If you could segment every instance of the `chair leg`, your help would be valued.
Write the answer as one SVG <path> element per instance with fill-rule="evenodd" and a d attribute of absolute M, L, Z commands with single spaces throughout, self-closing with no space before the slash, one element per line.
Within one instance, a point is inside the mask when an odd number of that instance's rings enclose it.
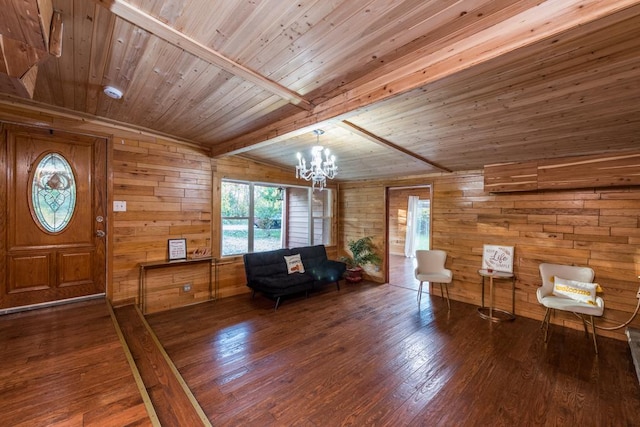
<path fill-rule="evenodd" d="M 336 284 L 338 292 L 340 289 L 340 287 L 339 280 L 336 280 Z"/>
<path fill-rule="evenodd" d="M 449 312 L 450 310 L 450 300 L 448 290 L 448 285 L 445 285 L 446 295 L 447 302 L 448 308 Z"/>
<path fill-rule="evenodd" d="M 276 303 L 275 306 L 274 311 L 277 311 L 281 298 L 282 297 L 277 297 Z"/>
<path fill-rule="evenodd" d="M 445 286 L 446 290 L 446 298 L 448 306 L 448 310 L 450 310 L 450 303 L 448 293 L 448 288 L 449 287 Z M 441 293 L 441 298 L 445 298 L 443 287 L 443 283 L 440 283 Z"/>
<path fill-rule="evenodd" d="M 580 318 L 582 319 L 583 325 L 585 332 L 587 335 L 587 337 L 589 333 L 587 323 L 583 314 L 580 314 Z"/>
<path fill-rule="evenodd" d="M 420 307 L 421 297 L 422 293 L 423 283 L 421 280 L 419 285 L 417 297 L 418 306 Z"/>
<path fill-rule="evenodd" d="M 598 354 L 598 350 L 596 336 L 596 329 L 593 316 L 591 314 L 590 319 L 592 327 L 593 341 L 594 342 L 595 354 Z"/>
<path fill-rule="evenodd" d="M 546 343 L 548 339 L 549 324 L 551 312 L 552 308 L 547 308 L 544 319 L 543 318 L 544 332 L 544 342 Z"/>

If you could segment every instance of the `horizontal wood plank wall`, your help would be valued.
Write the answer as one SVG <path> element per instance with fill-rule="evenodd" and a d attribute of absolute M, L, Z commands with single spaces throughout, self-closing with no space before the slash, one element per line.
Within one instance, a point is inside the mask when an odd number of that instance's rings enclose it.
<path fill-rule="evenodd" d="M 139 285 L 139 262 L 167 260 L 167 240 L 173 238 L 186 238 L 188 254 L 200 247 L 211 247 L 211 216 L 212 173 L 211 160 L 207 155 L 192 148 L 158 138 L 152 141 L 115 137 L 113 141 L 113 199 L 127 201 L 127 212 L 113 212 L 113 303 L 137 297 Z M 162 268 L 147 272 L 146 293 L 147 312 L 151 312 L 175 307 L 208 299 L 208 269 L 198 265 L 187 268 Z M 182 286 L 191 283 L 191 292 L 182 292 Z"/>
<path fill-rule="evenodd" d="M 400 255 L 404 256 L 404 251 L 406 239 L 407 212 L 408 206 L 408 200 L 409 196 L 417 196 L 422 200 L 429 200 L 430 194 L 430 189 L 426 187 L 418 187 L 414 188 L 390 189 L 388 198 L 389 210 L 388 234 L 389 238 L 389 253 L 395 255 Z"/>
<path fill-rule="evenodd" d="M 384 243 L 384 196 L 385 186 L 423 184 L 427 179 L 433 181 L 432 218 L 432 248 L 447 250 L 449 254 L 447 266 L 453 270 L 454 280 L 449 289 L 452 299 L 479 305 L 481 284 L 477 271 L 481 263 L 483 244 L 515 245 L 514 271 L 517 277 L 516 290 L 516 315 L 542 320 L 544 311 L 537 301 L 535 293 L 540 283 L 538 267 L 541 262 L 550 262 L 590 266 L 595 270 L 596 280 L 604 288 L 605 318 L 611 322 L 597 321 L 597 325 L 610 326 L 624 322 L 632 315 L 638 301 L 635 296 L 640 282 L 637 277 L 640 272 L 640 187 L 623 187 L 608 189 L 567 190 L 501 194 L 491 194 L 483 190 L 483 173 L 477 172 L 446 174 L 405 180 L 353 183 L 341 187 L 340 219 L 341 233 L 344 238 L 340 249 L 344 250 L 348 239 L 370 233 L 378 244 Z M 496 302 L 498 307 L 510 308 L 510 295 L 507 283 L 496 283 Z M 581 322 L 572 314 L 558 314 L 552 318 L 553 322 L 577 329 L 583 328 Z M 600 331 L 604 335 L 625 339 L 624 328 L 614 331 Z M 640 318 L 636 318 L 631 325 L 640 328 Z"/>
<path fill-rule="evenodd" d="M 372 236 L 380 256 L 384 259 L 384 252 L 386 243 L 385 232 L 385 193 L 383 184 L 366 184 L 358 183 L 350 184 L 346 183 L 340 185 L 339 194 L 339 212 L 338 216 L 339 222 L 339 255 L 348 254 L 348 242 L 367 236 Z M 383 283 L 385 278 L 384 272 L 387 264 L 383 263 L 378 270 L 373 266 L 369 265 L 363 266 L 365 279 Z"/>

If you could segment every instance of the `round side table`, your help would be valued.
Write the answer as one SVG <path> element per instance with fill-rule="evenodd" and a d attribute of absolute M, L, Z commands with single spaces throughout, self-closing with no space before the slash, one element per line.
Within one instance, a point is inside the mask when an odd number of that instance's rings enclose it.
<path fill-rule="evenodd" d="M 510 321 L 515 319 L 515 277 L 513 273 L 497 271 L 494 270 L 490 271 L 486 269 L 481 269 L 477 272 L 482 278 L 482 294 L 481 307 L 478 308 L 478 312 L 481 317 L 493 321 Z M 494 279 L 496 280 L 511 279 L 512 285 L 512 308 L 510 312 L 505 310 L 494 307 Z M 485 306 L 484 300 L 485 278 L 489 278 L 489 288 L 490 298 L 489 305 Z"/>

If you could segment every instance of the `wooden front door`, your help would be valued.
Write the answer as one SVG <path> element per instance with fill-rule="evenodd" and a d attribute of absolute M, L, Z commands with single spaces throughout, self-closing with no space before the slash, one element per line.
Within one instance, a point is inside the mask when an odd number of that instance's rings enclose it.
<path fill-rule="evenodd" d="M 102 293 L 105 291 L 106 197 L 106 140 L 102 138 L 24 127 L 6 125 L 1 128 L 3 133 L 0 166 L 4 163 L 0 196 L 5 207 L 0 225 L 2 230 L 0 248 L 3 261 L 0 273 L 4 283 L 0 296 L 0 308 L 16 307 Z"/>

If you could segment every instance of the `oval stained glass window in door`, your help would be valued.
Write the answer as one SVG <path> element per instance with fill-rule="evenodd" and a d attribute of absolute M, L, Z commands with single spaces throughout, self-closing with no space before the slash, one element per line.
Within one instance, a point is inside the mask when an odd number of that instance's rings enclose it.
<path fill-rule="evenodd" d="M 70 221 L 74 212 L 76 203 L 76 185 L 74 175 L 71 167 L 64 157 L 57 153 L 49 153 L 43 157 L 36 167 L 33 177 L 31 192 L 33 210 L 40 225 L 45 230 L 52 233 L 57 233 L 63 231 Z"/>

